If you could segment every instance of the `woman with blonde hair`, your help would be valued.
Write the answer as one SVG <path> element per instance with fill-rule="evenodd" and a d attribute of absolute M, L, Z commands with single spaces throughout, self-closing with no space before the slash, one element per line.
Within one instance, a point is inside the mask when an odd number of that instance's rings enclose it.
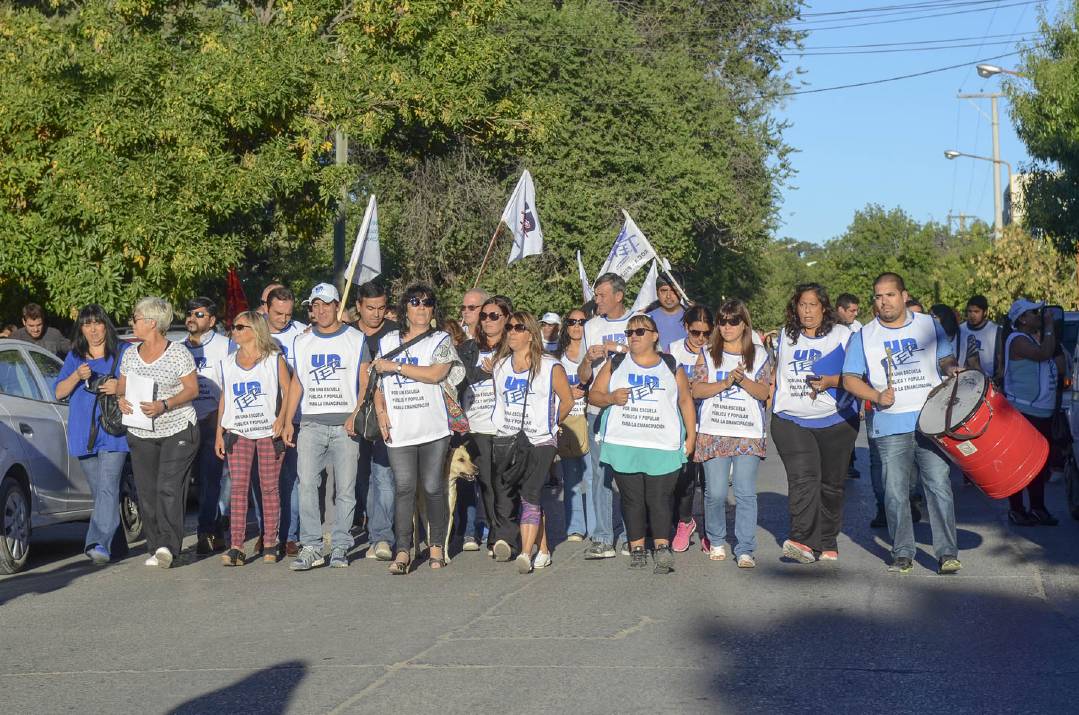
<path fill-rule="evenodd" d="M 658 330 L 653 318 L 636 315 L 629 319 L 625 331 L 629 345 L 628 353 L 620 353 L 604 364 L 591 387 L 588 398 L 591 405 L 606 409 L 602 417 L 600 462 L 611 469 L 621 494 L 622 514 L 631 553 L 630 569 L 644 569 L 648 565 L 645 544 L 646 532 L 651 531 L 654 544 L 655 575 L 673 572 L 674 559 L 669 537 L 671 527 L 674 489 L 682 466 L 693 452 L 696 432 L 696 414 L 688 378 L 672 356 L 660 352 Z"/>
<path fill-rule="evenodd" d="M 716 329 L 707 349 L 702 351 L 694 369 L 692 385 L 693 397 L 702 400 L 694 460 L 702 464 L 705 475 L 705 531 L 709 545 L 709 558 L 716 561 L 726 560 L 726 502 L 728 487 L 733 482 L 736 503 L 734 552 L 739 568 L 755 567 L 757 508 L 756 478 L 760 463 L 766 457 L 765 405 L 771 389 L 771 362 L 768 350 L 754 343 L 750 313 L 741 300 L 728 300 L 716 310 Z"/>
<path fill-rule="evenodd" d="M 276 563 L 280 504 L 278 481 L 285 447 L 281 437 L 285 422 L 285 411 L 290 375 L 277 343 L 270 335 L 268 323 L 262 314 L 249 311 L 241 313 L 233 320 L 232 340 L 239 348 L 221 363 L 221 392 L 216 433 L 215 450 L 218 457 L 227 460 L 231 477 L 230 507 L 233 515 L 230 528 L 230 549 L 221 557 L 225 566 L 242 565 L 245 561 L 244 546 L 248 495 L 252 464 L 257 458 L 262 501 L 264 562 Z"/>
<path fill-rule="evenodd" d="M 507 332 L 492 372 L 495 391 L 495 404 L 492 417 L 496 430 L 494 445 L 496 468 L 495 480 L 511 499 L 496 500 L 496 509 L 519 498 L 520 553 L 516 559 L 519 573 L 526 574 L 549 565 L 551 560 L 541 502 L 542 489 L 557 449 L 557 428 L 573 408 L 574 398 L 563 366 L 556 358 L 544 353 L 540 324 L 529 312 L 512 312 L 506 324 Z M 509 559 L 511 547 L 505 540 L 498 540 L 493 547 L 495 558 L 505 561 Z M 496 518 L 501 522 L 512 519 L 512 514 L 498 514 Z M 538 552 L 533 560 L 532 549 L 538 542 Z"/>

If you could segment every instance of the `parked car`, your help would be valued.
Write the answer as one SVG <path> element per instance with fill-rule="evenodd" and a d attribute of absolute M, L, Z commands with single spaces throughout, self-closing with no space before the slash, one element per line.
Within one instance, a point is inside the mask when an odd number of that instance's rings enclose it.
<path fill-rule="evenodd" d="M 52 384 L 63 364 L 55 355 L 30 343 L 9 339 L 0 339 L 0 573 L 9 574 L 21 570 L 29 559 L 32 533 L 38 528 L 60 523 L 89 520 L 93 504 L 88 483 L 77 458 L 69 456 L 66 425 L 68 413 L 67 401 L 56 400 Z M 121 521 L 130 543 L 141 537 L 142 525 L 129 461 L 121 482 Z"/>
<path fill-rule="evenodd" d="M 188 333 L 184 324 L 174 322 L 169 328 L 166 334 L 166 339 L 173 342 L 182 342 L 187 339 Z M 118 338 L 132 344 L 139 344 L 140 342 L 134 335 L 132 328 L 128 326 L 116 326 L 117 334 Z M 219 326 L 217 332 L 223 331 Z"/>

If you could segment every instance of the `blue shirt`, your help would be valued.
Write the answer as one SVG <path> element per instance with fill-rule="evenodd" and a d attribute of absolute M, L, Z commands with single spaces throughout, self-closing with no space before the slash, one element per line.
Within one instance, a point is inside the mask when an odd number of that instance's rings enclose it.
<path fill-rule="evenodd" d="M 674 315 L 668 313 L 660 307 L 646 314 L 655 321 L 659 333 L 660 345 L 665 351 L 670 344 L 686 338 L 687 332 L 683 323 L 684 309 L 680 307 Z"/>
<path fill-rule="evenodd" d="M 96 421 L 100 415 L 96 408 L 97 395 L 87 390 L 85 381 L 80 381 L 69 397 L 68 422 L 68 454 L 75 457 L 92 456 L 100 451 L 129 452 L 126 437 L 109 435 L 99 424 L 93 448 L 88 449 L 91 424 L 91 416 Z M 82 363 L 88 364 L 95 376 L 111 374 L 113 365 L 113 358 L 102 358 L 86 360 L 70 351 L 53 385 L 54 391 L 57 384 L 72 375 Z M 122 340 L 118 346 L 119 354 L 118 359 L 130 345 Z"/>
<path fill-rule="evenodd" d="M 874 405 L 871 424 L 867 419 L 868 436 L 877 437 L 909 433 L 915 431 L 920 411 L 894 413 L 887 410 L 882 410 Z M 862 339 L 863 333 L 859 331 L 853 335 L 848 345 L 842 371 L 844 375 L 853 375 L 864 378 L 869 374 Z M 953 345 L 939 322 L 935 321 L 936 351 L 937 363 L 950 356 L 954 356 Z"/>

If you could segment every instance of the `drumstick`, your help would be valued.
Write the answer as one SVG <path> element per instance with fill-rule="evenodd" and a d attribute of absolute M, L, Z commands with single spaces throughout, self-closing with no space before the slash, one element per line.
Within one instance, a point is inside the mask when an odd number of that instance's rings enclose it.
<path fill-rule="evenodd" d="M 887 386 L 892 388 L 893 378 L 893 353 L 891 348 L 886 346 L 885 350 L 886 354 L 886 372 Z"/>

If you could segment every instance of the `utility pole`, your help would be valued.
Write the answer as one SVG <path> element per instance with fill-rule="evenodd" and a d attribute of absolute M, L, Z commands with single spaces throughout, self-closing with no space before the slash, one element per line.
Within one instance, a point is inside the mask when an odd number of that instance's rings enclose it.
<path fill-rule="evenodd" d="M 963 99 L 990 99 L 991 105 L 991 119 L 993 148 L 992 159 L 994 166 L 993 172 L 994 186 L 994 225 L 996 238 L 1000 238 L 1003 234 L 1003 200 L 1000 176 L 1000 162 L 998 99 L 1003 95 L 999 93 L 959 93 L 956 98 Z"/>
<path fill-rule="evenodd" d="M 343 184 L 341 188 L 334 225 L 333 246 L 333 262 L 334 284 L 339 285 L 345 266 L 345 225 L 348 200 L 348 186 Z M 335 132 L 334 140 L 335 146 L 335 163 L 339 166 L 346 166 L 348 158 L 348 135 L 339 127 Z"/>
<path fill-rule="evenodd" d="M 966 229 L 966 222 L 967 214 L 961 212 L 957 214 L 947 213 L 947 219 L 950 227 L 952 219 L 957 219 L 958 221 L 960 233 L 965 233 Z"/>

